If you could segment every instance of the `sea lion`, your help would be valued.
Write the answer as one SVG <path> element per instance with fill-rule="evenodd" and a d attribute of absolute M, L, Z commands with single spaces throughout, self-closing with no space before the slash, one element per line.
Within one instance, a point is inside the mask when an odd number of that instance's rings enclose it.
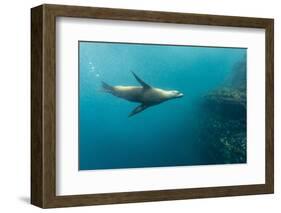
<path fill-rule="evenodd" d="M 180 92 L 176 90 L 165 90 L 157 88 L 155 88 L 146 83 L 141 79 L 133 72 L 132 73 L 136 79 L 141 85 L 142 86 L 111 86 L 103 81 L 102 84 L 103 91 L 111 94 L 115 96 L 132 102 L 136 102 L 140 103 L 129 115 L 129 117 L 141 112 L 149 107 L 160 104 L 161 103 L 165 101 L 177 98 L 179 98 L 183 97 L 183 93 Z"/>

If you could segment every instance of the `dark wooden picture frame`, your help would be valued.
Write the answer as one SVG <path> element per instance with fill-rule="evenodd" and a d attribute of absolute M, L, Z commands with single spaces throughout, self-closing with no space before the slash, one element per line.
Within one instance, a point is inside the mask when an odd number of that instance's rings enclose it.
<path fill-rule="evenodd" d="M 31 9 L 31 203 L 37 206 L 45 208 L 122 203 L 156 201 L 225 196 L 230 196 L 260 194 L 274 193 L 274 30 L 274 19 L 240 17 L 176 13 L 118 9 L 100 8 L 73 6 L 53 5 L 42 5 Z M 56 39 L 56 17 L 66 17 L 85 18 L 102 19 L 167 23 L 188 24 L 218 26 L 245 27 L 250 28 L 260 28 L 265 29 L 266 38 L 266 59 L 266 121 L 265 154 L 266 158 L 265 169 L 265 184 L 215 187 L 184 189 L 113 193 L 79 195 L 59 196 L 56 195 Z"/>

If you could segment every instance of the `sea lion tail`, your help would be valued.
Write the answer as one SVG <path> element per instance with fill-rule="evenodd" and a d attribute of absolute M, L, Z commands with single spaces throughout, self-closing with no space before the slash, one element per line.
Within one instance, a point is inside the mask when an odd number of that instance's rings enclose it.
<path fill-rule="evenodd" d="M 114 88 L 115 87 L 111 86 L 108 84 L 102 81 L 102 88 L 104 92 L 109 92 L 109 93 L 113 92 Z"/>

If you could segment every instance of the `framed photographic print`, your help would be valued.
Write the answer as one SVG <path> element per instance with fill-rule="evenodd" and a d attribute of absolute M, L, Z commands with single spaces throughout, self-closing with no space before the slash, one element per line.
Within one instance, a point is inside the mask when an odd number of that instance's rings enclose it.
<path fill-rule="evenodd" d="M 274 193 L 274 158 L 273 145 L 274 117 L 273 72 L 274 66 L 273 19 L 192 14 L 58 5 L 42 5 L 31 9 L 31 113 L 31 203 L 43 208 L 169 200 Z"/>

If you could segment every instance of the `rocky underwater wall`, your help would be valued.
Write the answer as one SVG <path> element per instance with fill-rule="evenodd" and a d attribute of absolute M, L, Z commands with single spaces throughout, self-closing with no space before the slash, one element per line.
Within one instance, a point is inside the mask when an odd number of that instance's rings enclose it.
<path fill-rule="evenodd" d="M 201 116 L 201 125 L 205 127 L 201 129 L 199 140 L 207 148 L 203 150 L 207 153 L 202 153 L 209 158 L 208 160 L 213 164 L 246 163 L 247 155 L 247 143 L 246 139 L 247 125 L 247 108 L 246 85 L 246 62 L 243 61 L 236 64 L 235 65 L 229 76 L 221 87 L 215 89 L 204 96 L 201 104 L 202 110 L 205 114 Z"/>

